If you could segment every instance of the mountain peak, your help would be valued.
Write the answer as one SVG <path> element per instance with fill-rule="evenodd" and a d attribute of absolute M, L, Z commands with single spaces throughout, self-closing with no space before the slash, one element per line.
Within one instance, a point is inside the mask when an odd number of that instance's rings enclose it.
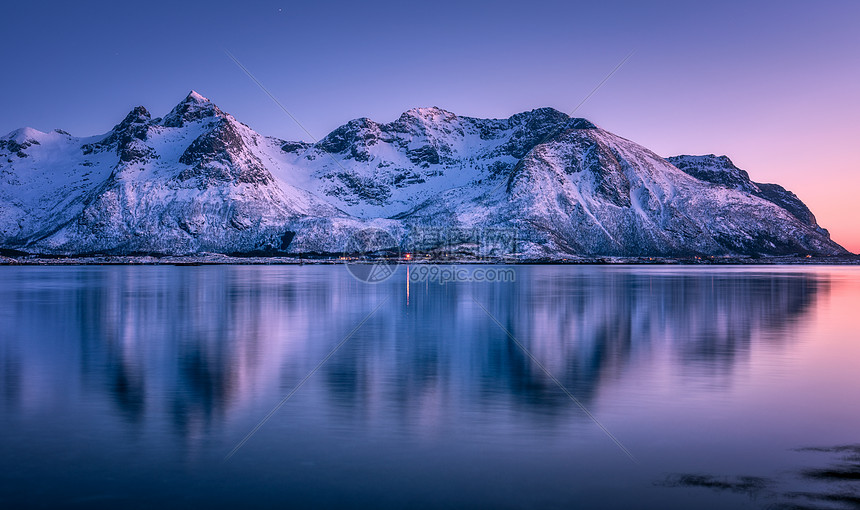
<path fill-rule="evenodd" d="M 193 90 L 191 90 L 183 102 L 207 103 L 211 102 L 209 99 L 203 96 L 197 92 Z"/>
<path fill-rule="evenodd" d="M 38 139 L 47 134 L 31 127 L 24 127 L 11 131 L 5 138 L 15 142 L 21 144 L 34 140 L 38 141 Z"/>
<path fill-rule="evenodd" d="M 701 180 L 729 185 L 745 186 L 750 180 L 748 173 L 740 169 L 725 155 L 718 156 L 713 154 L 705 155 L 679 155 L 666 158 L 670 163 L 685 172 Z"/>
<path fill-rule="evenodd" d="M 133 124 L 140 124 L 149 122 L 151 116 L 144 106 L 137 106 L 131 110 L 120 124 L 113 129 L 117 129 Z"/>
<path fill-rule="evenodd" d="M 400 119 L 413 118 L 425 120 L 436 123 L 437 122 L 445 122 L 453 120 L 458 117 L 453 113 L 435 106 L 431 107 L 421 107 L 409 109 L 401 115 Z"/>
<path fill-rule="evenodd" d="M 513 124 L 523 124 L 531 129 L 539 125 L 561 125 L 567 122 L 571 119 L 568 115 L 551 107 L 544 107 L 514 114 L 507 120 Z"/>
<path fill-rule="evenodd" d="M 569 116 L 563 112 L 552 107 L 541 107 L 525 112 L 521 113 L 527 114 L 548 116 L 550 117 L 569 118 Z"/>
<path fill-rule="evenodd" d="M 130 111 L 122 121 L 113 127 L 106 137 L 95 143 L 82 145 L 83 154 L 104 150 L 110 147 L 115 147 L 121 161 L 127 162 L 145 155 L 150 151 L 141 147 L 139 142 L 146 140 L 151 121 L 151 116 L 144 106 L 137 106 Z"/>
<path fill-rule="evenodd" d="M 735 166 L 727 156 L 717 156 L 713 154 L 705 155 L 681 155 L 665 158 L 668 162 L 685 173 L 703 181 L 721 185 L 730 188 L 742 190 L 755 194 L 759 191 L 757 184 L 752 182 L 747 172 Z"/>
<path fill-rule="evenodd" d="M 449 111 L 443 109 L 436 106 L 429 107 L 417 107 L 409 109 L 405 113 L 413 115 L 423 115 L 421 116 L 444 114 L 449 114 L 453 115 L 453 113 Z"/>
<path fill-rule="evenodd" d="M 25 127 L 14 130 L 4 137 L 0 138 L 0 150 L 8 150 L 9 154 L 15 153 L 18 157 L 23 158 L 29 157 L 23 150 L 33 145 L 41 145 L 40 139 L 44 139 L 48 134 L 29 127 Z"/>
<path fill-rule="evenodd" d="M 164 118 L 161 124 L 167 127 L 180 127 L 189 122 L 193 122 L 207 117 L 224 116 L 223 112 L 208 99 L 193 90 L 168 114 Z"/>

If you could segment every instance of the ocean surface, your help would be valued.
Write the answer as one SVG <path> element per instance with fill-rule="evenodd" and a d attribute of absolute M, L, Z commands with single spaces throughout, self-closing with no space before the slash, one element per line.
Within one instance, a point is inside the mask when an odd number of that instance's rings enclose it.
<path fill-rule="evenodd" d="M 0 508 L 488 508 L 853 508 L 860 503 L 860 286 L 860 267 L 510 266 L 504 282 L 477 281 L 476 266 L 455 267 L 458 281 L 431 280 L 421 266 L 400 266 L 388 280 L 368 285 L 339 266 L 200 266 L 0 267 Z"/>

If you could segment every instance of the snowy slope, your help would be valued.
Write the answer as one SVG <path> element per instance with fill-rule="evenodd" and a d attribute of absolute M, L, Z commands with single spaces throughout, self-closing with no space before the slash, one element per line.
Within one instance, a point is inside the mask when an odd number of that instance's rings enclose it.
<path fill-rule="evenodd" d="M 685 155 L 670 157 L 666 159 L 678 168 L 698 179 L 741 191 L 763 198 L 785 209 L 801 221 L 818 229 L 822 234 L 827 235 L 827 231 L 819 226 L 813 214 L 808 208 L 796 195 L 777 184 L 770 184 L 753 182 L 746 171 L 737 168 L 727 156 L 710 155 L 694 156 Z"/>
<path fill-rule="evenodd" d="M 0 140 L 0 237 L 6 245 L 18 245 L 48 232 L 53 225 L 65 223 L 81 212 L 84 206 L 84 197 L 89 196 L 109 175 L 113 157 L 102 155 L 86 158 L 79 147 L 95 139 L 80 139 L 60 131 L 45 133 L 27 127 L 14 131 Z"/>
<path fill-rule="evenodd" d="M 460 117 L 437 107 L 411 109 L 389 124 L 364 118 L 351 121 L 316 143 L 290 142 L 260 135 L 193 91 L 163 118 L 152 118 L 143 106 L 135 108 L 106 135 L 82 139 L 63 132 L 42 133 L 25 127 L 0 139 L 0 246 L 41 253 L 334 253 L 343 249 L 352 233 L 371 226 L 388 230 L 405 250 L 452 249 L 459 252 L 556 258 L 574 255 L 714 255 L 810 253 L 828 255 L 843 253 L 797 197 L 777 185 L 756 184 L 726 158 L 681 156 L 665 160 L 634 143 L 547 107 L 502 119 Z M 474 233 L 499 233 L 492 242 Z"/>
<path fill-rule="evenodd" d="M 565 129 L 529 151 L 507 176 L 503 187 L 488 187 L 485 193 L 472 197 L 453 189 L 420 205 L 400 218 L 417 228 L 431 224 L 448 231 L 506 231 L 516 238 L 516 251 L 528 257 L 557 257 L 562 254 L 635 256 L 777 254 L 810 253 L 834 255 L 844 253 L 815 222 L 812 216 L 799 218 L 791 200 L 776 200 L 773 195 L 697 179 L 641 146 L 593 126 Z"/>
<path fill-rule="evenodd" d="M 27 147 L 33 155 L 22 158 L 17 152 L 6 160 L 17 187 L 3 185 L 3 204 L 10 203 L 9 215 L 15 218 L 36 213 L 34 219 L 7 237 L 6 245 L 31 245 L 48 252 L 139 252 L 192 253 L 201 251 L 240 252 L 259 250 L 279 251 L 289 245 L 292 235 L 285 225 L 308 216 L 334 218 L 345 215 L 309 192 L 275 181 L 253 149 L 265 139 L 193 92 L 164 119 L 152 119 L 143 107 L 136 108 L 107 135 L 84 141 L 65 137 L 59 148 L 41 142 L 37 147 Z M 19 187 L 30 187 L 29 194 L 19 195 Z M 60 196 L 67 197 L 63 203 L 50 206 Z M 4 218 L 4 226 L 16 224 Z"/>
<path fill-rule="evenodd" d="M 354 120 L 332 132 L 317 144 L 281 143 L 279 155 L 269 152 L 274 163 L 273 172 L 285 182 L 310 190 L 358 218 L 392 217 L 405 212 L 416 204 L 452 188 L 478 186 L 483 182 L 510 171 L 524 154 L 552 131 L 570 122 L 588 122 L 583 120 L 572 120 L 552 109 L 543 109 L 525 113 L 503 120 L 488 120 L 462 117 L 435 107 L 411 109 L 394 122 L 381 124 L 365 118 Z"/>

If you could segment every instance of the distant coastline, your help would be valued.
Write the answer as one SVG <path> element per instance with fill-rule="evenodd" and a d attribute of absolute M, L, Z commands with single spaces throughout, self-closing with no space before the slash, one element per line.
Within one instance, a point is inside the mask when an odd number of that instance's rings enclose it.
<path fill-rule="evenodd" d="M 585 257 L 534 259 L 457 257 L 434 258 L 377 257 L 358 260 L 335 256 L 326 256 L 315 254 L 288 256 L 231 256 L 219 254 L 206 254 L 182 256 L 115 255 L 61 256 L 27 255 L 13 256 L 0 255 L 0 266 L 78 266 L 101 265 L 152 265 L 175 266 L 230 265 L 334 265 L 348 262 L 352 264 L 390 262 L 413 265 L 666 265 L 693 266 L 775 266 L 820 265 L 860 265 L 860 255 L 820 257 L 813 256 L 733 257 Z"/>

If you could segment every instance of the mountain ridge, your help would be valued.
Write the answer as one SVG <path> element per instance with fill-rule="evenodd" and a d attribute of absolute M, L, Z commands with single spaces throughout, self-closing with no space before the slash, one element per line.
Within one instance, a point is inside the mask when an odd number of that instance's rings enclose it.
<path fill-rule="evenodd" d="M 459 116 L 437 107 L 410 109 L 388 124 L 362 118 L 349 121 L 315 143 L 287 141 L 259 134 L 193 90 L 163 118 L 155 118 L 142 106 L 135 107 L 108 134 L 78 139 L 61 130 L 45 133 L 25 127 L 0 138 L 0 248 L 51 254 L 110 253 L 340 253 L 353 233 L 369 227 L 387 230 L 399 249 L 430 252 L 442 249 L 470 255 L 557 259 L 575 256 L 760 256 L 793 254 L 840 255 L 848 253 L 831 239 L 802 201 L 779 185 L 756 183 L 725 156 L 676 156 L 665 159 L 582 118 L 572 118 L 552 108 L 540 108 L 499 120 Z M 474 239 L 482 231 L 505 232 L 506 240 L 482 244 Z M 438 230 L 435 241 L 419 233 Z"/>

